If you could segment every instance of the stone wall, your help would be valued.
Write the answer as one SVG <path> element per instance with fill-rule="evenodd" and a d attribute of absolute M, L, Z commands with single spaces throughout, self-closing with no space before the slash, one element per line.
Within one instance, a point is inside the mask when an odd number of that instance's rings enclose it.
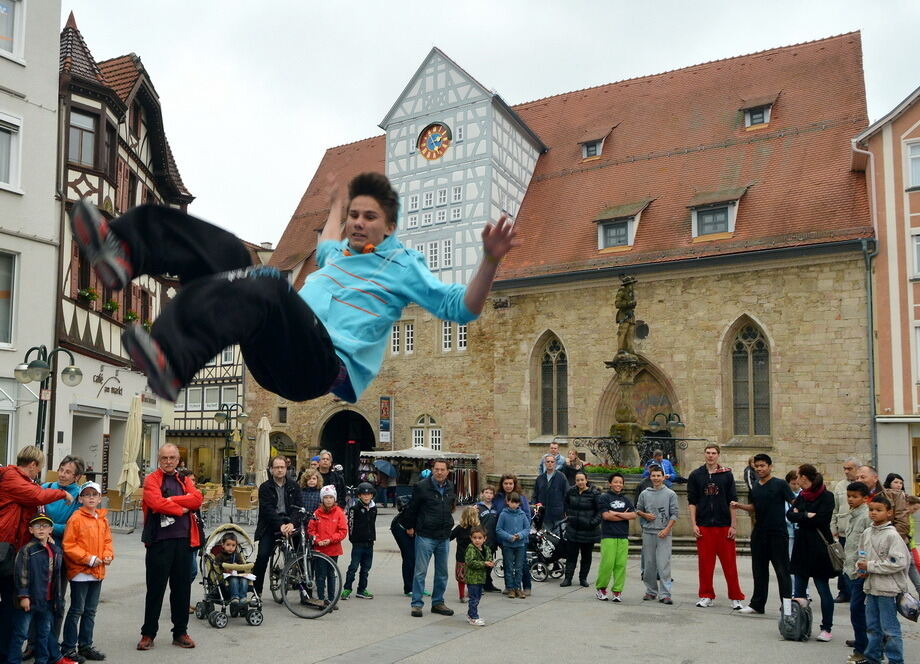
<path fill-rule="evenodd" d="M 840 460 L 853 454 L 869 458 L 869 422 L 864 273 L 860 254 L 853 252 L 793 259 L 752 261 L 743 266 L 673 270 L 638 275 L 636 316 L 649 324 L 652 333 L 636 347 L 686 425 L 681 435 L 723 444 L 723 462 L 734 467 L 738 478 L 748 456 L 763 450 L 773 455 L 777 476 L 800 462 L 814 462 L 831 480 L 841 477 Z M 538 436 L 539 406 L 536 384 L 540 345 L 551 332 L 563 342 L 568 356 L 569 436 L 603 435 L 612 423 L 618 391 L 604 363 L 615 355 L 615 294 L 619 281 L 611 278 L 495 292 L 510 305 L 499 310 L 488 304 L 481 318 L 470 325 L 467 351 L 440 351 L 440 322 L 416 307 L 407 308 L 404 318 L 415 322 L 415 350 L 412 355 L 387 357 L 380 375 L 356 406 L 377 431 L 377 399 L 384 394 L 393 397 L 393 449 L 411 446 L 411 426 L 422 414 L 430 414 L 443 429 L 444 450 L 480 453 L 484 472 L 532 473 L 549 437 Z M 732 436 L 730 344 L 740 323 L 749 320 L 759 325 L 770 344 L 771 436 L 739 439 Z M 249 380 L 246 404 L 255 420 L 265 413 L 274 421 L 275 405 L 288 405 L 288 425 L 282 427 L 303 449 L 317 449 L 324 422 L 345 405 L 328 396 L 306 404 L 284 404 Z M 684 474 L 702 463 L 703 441 L 691 441 L 679 459 Z"/>

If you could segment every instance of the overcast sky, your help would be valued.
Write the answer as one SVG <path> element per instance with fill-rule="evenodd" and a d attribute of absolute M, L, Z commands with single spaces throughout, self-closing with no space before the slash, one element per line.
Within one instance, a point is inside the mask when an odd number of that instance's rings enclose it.
<path fill-rule="evenodd" d="M 436 46 L 511 105 L 555 94 L 861 29 L 870 120 L 878 119 L 920 85 L 920 3 L 915 0 L 771 0 L 763 4 L 708 0 L 607 1 L 567 0 L 414 1 L 210 0 L 62 0 L 62 28 L 71 9 L 94 58 L 101 60 L 133 52 L 140 56 L 160 97 L 166 130 L 185 184 L 197 198 L 189 210 L 253 242 L 278 241 L 326 148 L 383 133 L 378 125 L 432 46 Z"/>

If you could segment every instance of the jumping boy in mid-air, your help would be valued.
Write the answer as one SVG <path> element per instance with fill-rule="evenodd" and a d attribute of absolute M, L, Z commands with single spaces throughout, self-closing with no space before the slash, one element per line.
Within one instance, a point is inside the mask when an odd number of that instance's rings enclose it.
<path fill-rule="evenodd" d="M 223 348 L 239 343 L 248 369 L 263 387 L 293 401 L 305 401 L 331 392 L 345 401 L 355 402 L 380 369 L 392 324 L 400 318 L 403 308 L 413 301 L 440 318 L 463 324 L 474 320 L 481 312 L 500 261 L 518 242 L 507 215 L 482 230 L 483 259 L 468 286 L 444 284 L 432 275 L 419 252 L 407 250 L 395 236 L 399 201 L 388 179 L 381 174 L 367 173 L 354 177 L 348 185 L 347 217 L 341 224 L 342 194 L 335 188 L 330 210 L 316 250 L 317 270 L 310 274 L 298 294 L 274 268 L 252 267 L 250 255 L 241 241 L 230 233 L 170 207 L 140 205 L 110 223 L 86 200 L 75 203 L 70 220 L 76 241 L 107 289 L 122 290 L 132 279 L 143 274 L 177 274 L 184 287 L 162 311 L 148 334 L 139 324 L 127 327 L 122 340 L 134 363 L 147 375 L 151 391 L 174 402 L 180 389 Z"/>

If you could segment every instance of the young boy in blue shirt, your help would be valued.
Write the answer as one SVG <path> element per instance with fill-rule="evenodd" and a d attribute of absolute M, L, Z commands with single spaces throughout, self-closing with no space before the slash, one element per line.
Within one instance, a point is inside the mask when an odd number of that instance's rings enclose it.
<path fill-rule="evenodd" d="M 340 217 L 345 198 L 336 187 L 315 255 L 318 269 L 310 274 L 299 294 L 275 268 L 252 267 L 250 254 L 243 243 L 230 233 L 172 208 L 142 204 L 109 223 L 88 201 L 78 201 L 71 212 L 71 223 L 76 242 L 106 288 L 117 292 L 140 274 L 177 274 L 184 287 L 162 311 L 148 334 L 141 325 L 130 325 L 123 334 L 124 345 L 134 362 L 147 376 L 152 392 L 174 402 L 180 389 L 223 348 L 239 343 L 248 368 L 261 386 L 291 401 L 305 401 L 331 392 L 346 402 L 355 402 L 380 370 L 392 325 L 412 301 L 443 319 L 466 324 L 480 315 L 501 259 L 518 243 L 506 214 L 482 230 L 483 257 L 469 285 L 444 284 L 431 274 L 420 252 L 407 250 L 395 236 L 399 199 L 385 175 L 364 172 L 349 182 L 345 223 Z"/>
<path fill-rule="evenodd" d="M 51 629 L 54 616 L 63 613 L 63 554 L 61 548 L 52 540 L 53 520 L 42 512 L 38 512 L 29 522 L 29 530 L 33 538 L 17 552 L 14 564 L 14 583 L 17 604 L 13 620 L 12 633 L 6 659 L 11 664 L 20 664 L 22 660 L 22 646 L 28 635 L 31 622 L 35 621 L 35 664 L 73 664 L 73 660 L 63 657 L 56 637 Z"/>

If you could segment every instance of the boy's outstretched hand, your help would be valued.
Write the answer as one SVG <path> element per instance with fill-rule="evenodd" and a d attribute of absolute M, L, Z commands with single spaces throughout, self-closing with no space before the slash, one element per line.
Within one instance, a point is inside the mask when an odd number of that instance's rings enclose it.
<path fill-rule="evenodd" d="M 503 214 L 495 224 L 488 224 L 484 227 L 481 235 L 483 244 L 484 256 L 488 259 L 498 264 L 511 249 L 522 244 L 517 238 L 513 223 L 509 219 L 507 214 Z"/>
<path fill-rule="evenodd" d="M 483 256 L 475 275 L 468 285 L 464 302 L 469 311 L 477 315 L 481 313 L 497 271 L 498 265 L 510 250 L 522 242 L 517 238 L 513 223 L 509 219 L 507 214 L 503 214 L 495 224 L 488 224 L 482 229 Z"/>

